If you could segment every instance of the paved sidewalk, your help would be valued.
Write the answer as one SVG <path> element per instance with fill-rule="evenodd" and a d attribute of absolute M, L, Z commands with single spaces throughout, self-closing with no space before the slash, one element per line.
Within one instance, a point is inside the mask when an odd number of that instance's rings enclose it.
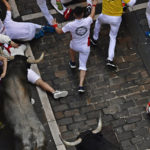
<path fill-rule="evenodd" d="M 150 40 L 144 37 L 144 31 L 148 29 L 147 22 L 145 16 L 145 9 L 141 9 L 141 10 L 123 15 L 123 19 L 117 40 L 116 53 L 116 58 L 115 60 L 119 69 L 115 72 L 108 70 L 105 66 L 105 61 L 107 56 L 107 52 L 109 40 L 109 26 L 103 26 L 100 35 L 100 39 L 97 47 L 92 47 L 87 67 L 88 67 L 87 75 L 85 83 L 86 91 L 84 95 L 79 95 L 77 91 L 79 79 L 78 74 L 78 69 L 71 71 L 68 65 L 69 59 L 68 53 L 70 36 L 69 34 L 64 35 L 48 34 L 44 37 L 38 40 L 34 40 L 30 42 L 34 56 L 37 57 L 44 51 L 45 55 L 44 61 L 38 65 L 42 78 L 56 88 L 61 90 L 64 89 L 69 91 L 69 96 L 59 100 L 54 100 L 51 95 L 48 96 L 60 130 L 63 137 L 68 140 L 72 140 L 76 138 L 79 133 L 90 128 L 94 129 L 97 125 L 98 117 L 100 111 L 102 114 L 103 124 L 104 128 L 112 128 L 119 142 L 121 149 L 126 150 L 141 150 L 150 149 L 150 134 L 149 130 L 150 124 L 150 120 L 145 111 L 145 107 L 150 97 L 150 55 Z M 24 15 L 39 12 L 34 0 L 25 0 L 27 1 L 18 0 L 17 5 L 21 16 Z M 36 101 L 35 107 L 39 115 L 42 113 L 41 104 Z M 42 24 L 46 22 L 44 17 L 32 20 L 30 21 Z M 62 16 L 55 14 L 59 22 L 63 22 Z M 37 97 L 37 93 L 33 89 L 33 97 Z M 67 150 L 71 150 L 75 148 L 67 147 Z M 147 2 L 142 0 L 137 2 L 139 3 Z M 103 131 L 104 135 L 107 136 L 105 131 Z M 97 9 L 97 13 L 101 11 Z M 47 124 L 44 119 L 45 126 Z M 108 140 L 112 140 L 110 136 Z M 116 142 L 115 138 L 112 142 Z M 49 7 L 51 8 L 48 2 Z M 52 148 L 50 147 L 46 149 Z"/>

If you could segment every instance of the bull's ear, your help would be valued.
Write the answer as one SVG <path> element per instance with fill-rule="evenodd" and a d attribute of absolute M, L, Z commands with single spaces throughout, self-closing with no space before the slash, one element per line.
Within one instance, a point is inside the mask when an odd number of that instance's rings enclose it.
<path fill-rule="evenodd" d="M 100 115 L 98 125 L 96 129 L 91 132 L 94 134 L 95 134 L 99 133 L 102 129 L 102 125 L 101 112 Z"/>

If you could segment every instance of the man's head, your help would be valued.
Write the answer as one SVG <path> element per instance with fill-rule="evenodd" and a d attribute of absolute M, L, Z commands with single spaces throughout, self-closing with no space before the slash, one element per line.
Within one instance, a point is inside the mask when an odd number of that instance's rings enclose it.
<path fill-rule="evenodd" d="M 82 18 L 84 15 L 84 8 L 80 7 L 76 7 L 73 12 L 75 18 Z"/>

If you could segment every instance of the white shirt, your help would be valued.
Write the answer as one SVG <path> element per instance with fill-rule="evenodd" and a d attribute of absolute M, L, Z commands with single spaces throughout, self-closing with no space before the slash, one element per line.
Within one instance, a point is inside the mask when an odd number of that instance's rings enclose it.
<path fill-rule="evenodd" d="M 72 38 L 72 42 L 75 44 L 87 44 L 88 42 L 88 40 L 90 32 L 90 27 L 93 21 L 91 17 L 89 16 L 90 17 L 80 19 L 76 19 L 73 21 L 65 25 L 62 29 L 62 30 L 64 33 L 69 32 L 71 32 Z"/>
<path fill-rule="evenodd" d="M 6 30 L 6 35 L 7 35 L 12 39 L 16 39 L 24 41 L 32 40 L 34 38 L 36 30 L 36 24 L 25 22 L 16 22 L 11 19 L 11 11 L 7 11 L 7 13 L 6 17 L 4 21 L 4 25 Z M 41 27 L 39 24 L 39 28 Z"/>

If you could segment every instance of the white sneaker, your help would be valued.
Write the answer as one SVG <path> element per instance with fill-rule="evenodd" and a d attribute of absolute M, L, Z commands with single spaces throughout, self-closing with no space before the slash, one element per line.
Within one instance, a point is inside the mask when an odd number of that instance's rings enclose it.
<path fill-rule="evenodd" d="M 54 99 L 59 99 L 57 98 L 66 97 L 68 95 L 68 91 L 58 91 L 56 90 L 53 94 Z"/>

